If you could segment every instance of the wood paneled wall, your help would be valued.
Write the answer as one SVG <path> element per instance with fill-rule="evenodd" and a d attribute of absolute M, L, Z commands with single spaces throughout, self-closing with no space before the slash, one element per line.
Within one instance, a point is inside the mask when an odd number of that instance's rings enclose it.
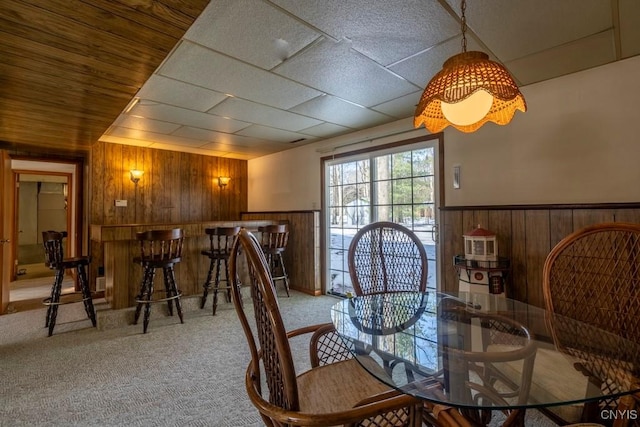
<path fill-rule="evenodd" d="M 542 276 L 545 259 L 553 247 L 563 238 L 574 231 L 589 225 L 606 222 L 629 222 L 640 223 L 640 203 L 627 205 L 543 206 L 519 207 L 445 208 L 441 210 L 442 278 L 442 290 L 447 291 L 458 291 L 458 279 L 453 264 L 453 256 L 463 253 L 463 234 L 479 225 L 496 233 L 497 237 L 499 255 L 510 258 L 511 262 L 511 271 L 507 279 L 506 296 L 544 308 L 544 300 L 542 290 Z"/>
<path fill-rule="evenodd" d="M 320 295 L 322 291 L 320 256 L 320 211 L 290 211 L 288 212 L 246 212 L 241 215 L 241 220 L 270 220 L 289 224 L 290 235 L 287 248 L 283 254 L 284 261 L 290 281 L 290 288 L 312 295 Z"/>
<path fill-rule="evenodd" d="M 247 210 L 247 161 L 117 144 L 98 142 L 91 148 L 89 166 L 89 223 L 102 225 L 182 223 L 225 220 L 240 220 L 240 212 Z M 101 265 L 102 255 L 100 246 L 92 242 L 91 246 L 92 264 L 92 278 L 96 277 L 97 268 Z M 130 169 L 144 170 L 144 175 L 136 186 L 130 179 Z M 219 176 L 228 176 L 232 179 L 225 189 L 220 188 L 214 180 Z M 127 200 L 127 207 L 115 207 L 115 200 Z"/>
<path fill-rule="evenodd" d="M 196 222 L 211 220 L 236 220 L 247 207 L 247 161 L 116 144 L 99 142 L 91 150 L 90 177 L 90 223 L 108 225 L 114 224 Z M 130 169 L 143 169 L 144 175 L 136 186 L 130 179 Z M 219 176 L 230 176 L 232 181 L 222 190 L 213 179 Z M 128 207 L 115 207 L 114 203 L 116 199 L 128 200 Z"/>

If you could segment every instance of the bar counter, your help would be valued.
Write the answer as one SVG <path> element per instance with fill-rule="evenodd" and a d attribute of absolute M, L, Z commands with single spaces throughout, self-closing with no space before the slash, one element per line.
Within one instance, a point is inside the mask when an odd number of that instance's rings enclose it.
<path fill-rule="evenodd" d="M 153 229 L 168 229 L 181 228 L 184 233 L 184 242 L 182 260 L 175 267 L 176 278 L 178 285 L 184 296 L 202 294 L 202 286 L 207 274 L 209 266 L 209 258 L 200 253 L 209 248 L 209 239 L 205 232 L 205 228 L 240 226 L 254 232 L 261 226 L 275 224 L 280 221 L 266 220 L 251 220 L 247 221 L 216 221 L 192 223 L 160 224 L 140 224 L 90 225 L 90 237 L 92 241 L 101 244 L 103 248 L 105 287 L 105 298 L 113 310 L 136 306 L 135 299 L 139 291 L 142 275 L 142 266 L 133 262 L 133 258 L 139 255 L 140 248 L 135 233 Z M 156 274 L 154 289 L 164 289 L 162 274 Z"/>

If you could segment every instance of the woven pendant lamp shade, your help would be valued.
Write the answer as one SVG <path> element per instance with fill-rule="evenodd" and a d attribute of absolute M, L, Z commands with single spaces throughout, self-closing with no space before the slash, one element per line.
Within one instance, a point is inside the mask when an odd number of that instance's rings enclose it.
<path fill-rule="evenodd" d="M 448 59 L 443 65 L 443 69 L 433 77 L 423 93 L 415 113 L 414 124 L 416 128 L 423 124 L 433 134 L 441 131 L 450 125 L 463 132 L 473 132 L 489 121 L 502 125 L 509 123 L 517 110 L 526 112 L 526 103 L 524 98 L 510 74 L 502 65 L 490 60 L 486 53 L 475 51 L 465 51 Z M 486 115 L 474 123 L 468 124 L 456 124 L 449 121 L 442 112 L 441 103 L 455 104 L 467 99 L 479 90 L 483 90 L 493 96 L 493 101 Z"/>

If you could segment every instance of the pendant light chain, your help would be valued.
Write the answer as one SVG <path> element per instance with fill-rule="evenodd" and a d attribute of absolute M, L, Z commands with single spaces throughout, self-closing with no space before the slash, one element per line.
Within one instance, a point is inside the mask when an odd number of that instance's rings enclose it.
<path fill-rule="evenodd" d="M 462 52 L 466 52 L 467 51 L 467 47 L 466 32 L 467 28 L 465 12 L 466 8 L 466 0 L 461 0 L 461 22 L 462 42 L 461 40 L 462 46 Z"/>

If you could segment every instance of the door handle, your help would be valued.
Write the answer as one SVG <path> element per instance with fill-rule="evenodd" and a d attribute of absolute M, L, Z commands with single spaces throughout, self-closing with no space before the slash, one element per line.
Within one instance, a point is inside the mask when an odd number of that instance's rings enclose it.
<path fill-rule="evenodd" d="M 0 239 L 0 243 L 10 243 L 10 240 L 8 239 Z"/>

